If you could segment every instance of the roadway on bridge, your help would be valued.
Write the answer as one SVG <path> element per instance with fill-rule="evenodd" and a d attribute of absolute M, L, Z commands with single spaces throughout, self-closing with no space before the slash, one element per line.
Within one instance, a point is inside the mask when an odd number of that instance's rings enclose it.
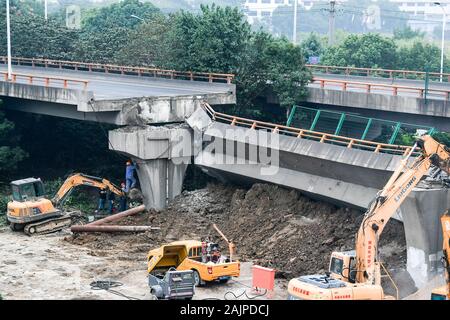
<path fill-rule="evenodd" d="M 89 81 L 86 90 L 93 92 L 95 100 L 109 100 L 126 99 L 138 97 L 158 97 L 165 96 L 169 97 L 194 95 L 217 94 L 228 93 L 234 90 L 234 85 L 230 85 L 223 83 L 212 83 L 197 81 L 176 80 L 128 75 L 124 75 L 108 73 L 69 70 L 65 69 L 36 67 L 21 66 L 13 65 L 13 73 L 20 74 L 32 75 L 36 77 L 58 77 L 63 78 L 85 80 Z M 69 82 L 69 88 L 78 89 L 83 89 L 82 83 Z M 55 87 L 63 87 L 63 81 L 52 81 L 50 86 Z M 33 79 L 33 84 L 38 85 L 44 85 L 44 79 Z M 28 79 L 24 77 L 18 77 L 16 82 L 21 83 L 28 83 Z M 7 72 L 6 65 L 0 65 L 0 72 Z"/>

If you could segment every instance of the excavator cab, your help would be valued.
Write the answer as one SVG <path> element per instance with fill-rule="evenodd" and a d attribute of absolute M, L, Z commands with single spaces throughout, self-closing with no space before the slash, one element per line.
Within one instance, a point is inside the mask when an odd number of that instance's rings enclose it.
<path fill-rule="evenodd" d="M 26 179 L 18 180 L 11 182 L 12 196 L 13 200 L 19 202 L 31 201 L 43 197 L 45 194 L 45 189 L 43 183 L 41 179 L 31 178 Z"/>
<path fill-rule="evenodd" d="M 329 273 L 332 278 L 335 279 L 341 280 L 346 282 L 355 283 L 356 279 L 356 250 L 340 252 L 333 252 L 331 256 L 329 267 Z"/>

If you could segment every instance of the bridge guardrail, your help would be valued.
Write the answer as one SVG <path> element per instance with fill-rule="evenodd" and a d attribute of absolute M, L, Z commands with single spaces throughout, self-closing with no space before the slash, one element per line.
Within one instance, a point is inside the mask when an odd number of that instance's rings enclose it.
<path fill-rule="evenodd" d="M 385 78 L 389 78 L 391 79 L 396 78 L 411 79 L 409 80 L 419 79 L 424 80 L 426 76 L 427 72 L 422 71 L 404 70 L 386 69 L 374 68 L 343 67 L 337 66 L 333 66 L 315 65 L 307 64 L 306 66 L 313 72 L 323 73 L 328 74 L 338 74 L 350 76 L 350 75 L 359 76 L 368 76 Z M 429 72 L 428 74 L 431 78 L 440 79 L 441 73 L 437 72 Z M 450 73 L 442 73 L 443 80 L 443 81 L 450 82 Z"/>
<path fill-rule="evenodd" d="M 91 63 L 67 61 L 56 60 L 35 58 L 29 58 L 13 57 L 11 63 L 18 65 L 23 65 L 27 66 L 66 69 L 84 71 L 92 71 L 108 73 L 132 74 L 140 76 L 148 76 L 158 78 L 162 78 L 177 79 L 195 81 L 206 81 L 211 83 L 216 82 L 231 84 L 235 76 L 232 74 L 214 73 L 202 72 L 180 71 L 147 67 L 122 66 L 110 64 Z M 0 63 L 7 64 L 7 57 L 3 56 L 0 56 Z"/>
<path fill-rule="evenodd" d="M 238 117 L 216 112 L 214 110 L 208 103 L 204 102 L 202 106 L 212 119 L 218 121 L 228 123 L 233 126 L 240 126 L 247 127 L 251 129 L 259 129 L 281 134 L 292 136 L 299 138 L 308 139 L 324 143 L 339 145 L 344 147 L 369 151 L 377 153 L 385 153 L 405 156 L 411 151 L 412 147 L 408 146 L 396 145 L 375 142 L 357 139 L 303 129 L 296 128 L 270 123 Z M 416 155 L 420 155 L 420 149 L 416 147 L 416 150 L 411 154 Z"/>
<path fill-rule="evenodd" d="M 405 86 L 399 85 L 383 84 L 364 82 L 342 80 L 326 79 L 314 77 L 311 84 L 319 83 L 321 89 L 325 89 L 327 85 L 338 85 L 342 91 L 351 91 L 348 89 L 363 89 L 365 93 L 373 93 L 373 91 L 381 91 L 390 93 L 394 96 L 397 96 L 403 93 L 416 93 L 418 98 L 424 98 L 425 92 L 425 88 Z M 429 88 L 427 91 L 429 95 L 436 95 L 445 100 L 449 100 L 450 96 L 450 90 L 437 89 L 433 89 Z"/>
<path fill-rule="evenodd" d="M 36 84 L 36 80 L 43 82 L 45 87 L 50 87 L 51 83 L 56 82 L 62 83 L 64 89 L 69 88 L 70 84 L 75 84 L 82 85 L 83 90 L 87 89 L 89 81 L 81 79 L 47 76 L 40 76 L 28 74 L 18 73 L 12 73 L 12 79 L 8 80 L 8 72 L 0 72 L 3 76 L 5 82 L 6 81 L 10 81 L 14 83 L 17 83 L 19 79 L 24 79 L 29 84 Z"/>

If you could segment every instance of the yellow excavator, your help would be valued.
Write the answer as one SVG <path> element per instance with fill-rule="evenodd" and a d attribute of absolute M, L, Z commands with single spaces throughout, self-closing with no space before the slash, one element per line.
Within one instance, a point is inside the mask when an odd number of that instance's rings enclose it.
<path fill-rule="evenodd" d="M 333 252 L 330 259 L 329 272 L 324 275 L 317 275 L 302 276 L 290 281 L 288 287 L 289 299 L 294 300 L 371 300 L 394 299 L 394 297 L 385 295 L 381 283 L 381 270 L 383 266 L 379 258 L 378 245 L 381 234 L 389 220 L 414 188 L 427 173 L 431 167 L 435 166 L 450 173 L 450 149 L 434 140 L 431 136 L 422 136 L 410 152 L 402 161 L 385 186 L 377 195 L 366 212 L 356 237 L 356 250 L 344 252 Z M 409 161 L 417 146 L 422 150 L 421 155 L 412 161 Z"/>
<path fill-rule="evenodd" d="M 431 296 L 431 300 L 450 300 L 450 211 L 447 211 L 441 218 L 441 222 L 443 233 L 443 255 L 442 259 L 444 266 L 444 271 L 445 275 L 446 285 L 440 287 L 433 290 Z"/>
<path fill-rule="evenodd" d="M 7 205 L 7 218 L 13 231 L 23 231 L 28 235 L 45 234 L 61 230 L 71 224 L 71 214 L 62 210 L 63 205 L 65 201 L 73 191 L 75 187 L 83 185 L 108 190 L 119 196 L 123 196 L 123 191 L 108 180 L 92 176 L 76 173 L 67 178 L 54 197 L 50 200 L 45 197 L 45 192 L 43 183 L 41 179 L 31 178 L 13 181 L 11 182 L 12 196 L 12 200 Z"/>

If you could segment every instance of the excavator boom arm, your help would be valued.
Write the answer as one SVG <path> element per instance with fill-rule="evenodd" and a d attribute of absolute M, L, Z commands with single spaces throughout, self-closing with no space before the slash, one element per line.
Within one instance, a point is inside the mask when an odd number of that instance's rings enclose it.
<path fill-rule="evenodd" d="M 407 165 L 408 158 L 403 160 L 400 168 L 402 173 L 396 170 L 386 186 L 379 194 L 367 211 L 362 222 L 356 237 L 356 280 L 360 283 L 367 282 L 371 283 L 378 282 L 375 264 L 377 260 L 378 250 L 378 240 L 384 228 L 389 220 L 395 213 L 402 203 L 433 165 L 437 166 L 449 173 L 450 152 L 445 146 L 438 143 L 431 136 L 424 136 L 417 142 L 422 150 L 422 155 L 415 160 L 411 165 Z"/>
<path fill-rule="evenodd" d="M 62 206 L 75 187 L 82 185 L 89 186 L 100 189 L 103 188 L 108 189 L 115 194 L 119 196 L 123 196 L 123 191 L 108 180 L 92 176 L 77 173 L 67 178 L 56 194 L 52 200 L 53 203 L 58 207 Z"/>

